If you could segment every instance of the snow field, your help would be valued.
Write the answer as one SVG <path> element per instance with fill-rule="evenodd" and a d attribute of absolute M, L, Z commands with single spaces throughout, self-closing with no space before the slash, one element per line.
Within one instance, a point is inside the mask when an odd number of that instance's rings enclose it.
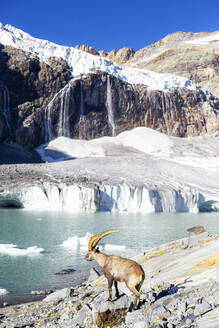
<path fill-rule="evenodd" d="M 163 74 L 154 72 L 147 70 L 121 67 L 101 57 L 92 55 L 88 53 L 79 50 L 72 47 L 62 46 L 48 41 L 35 38 L 24 32 L 10 25 L 4 25 L 0 22 L 0 43 L 6 46 L 11 46 L 37 55 L 41 61 L 48 62 L 48 57 L 56 57 L 65 59 L 72 70 L 72 75 L 73 77 L 82 75 L 90 72 L 94 72 L 97 70 L 104 71 L 116 77 L 121 80 L 131 84 L 141 84 L 147 86 L 149 90 L 156 90 L 167 91 L 171 88 L 187 88 L 191 90 L 196 90 L 197 86 L 192 82 L 183 77 L 176 76 L 171 74 Z"/>

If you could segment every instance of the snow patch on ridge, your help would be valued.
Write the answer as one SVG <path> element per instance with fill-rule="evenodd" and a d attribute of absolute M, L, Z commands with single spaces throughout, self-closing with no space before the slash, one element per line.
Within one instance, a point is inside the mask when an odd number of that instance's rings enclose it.
<path fill-rule="evenodd" d="M 167 91 L 171 88 L 187 88 L 191 90 L 197 90 L 197 86 L 192 82 L 183 77 L 176 76 L 171 74 L 158 73 L 147 70 L 121 67 L 101 57 L 92 55 L 72 47 L 62 46 L 48 41 L 35 38 L 26 33 L 21 30 L 11 26 L 12 25 L 4 25 L 0 22 L 0 43 L 6 46 L 10 46 L 19 49 L 36 54 L 41 61 L 47 62 L 49 57 L 56 57 L 65 59 L 72 70 L 72 74 L 74 77 L 99 70 L 104 71 L 112 75 L 125 82 L 132 84 L 141 84 L 147 86 L 149 90 L 156 90 Z"/>
<path fill-rule="evenodd" d="M 44 161 L 52 162 L 76 158 L 113 156 L 115 155 L 122 156 L 129 153 L 144 154 L 155 156 L 159 158 L 165 158 L 172 161 L 193 167 L 199 167 L 206 168 L 212 171 L 219 172 L 219 139 L 209 135 L 196 137 L 182 138 L 169 136 L 149 128 L 143 127 L 137 127 L 137 128 L 127 131 L 121 133 L 115 137 L 104 137 L 88 141 L 84 140 L 71 139 L 63 137 L 60 137 L 51 141 L 47 144 L 42 145 L 36 149 Z"/>
<path fill-rule="evenodd" d="M 172 154 L 173 142 L 171 137 L 149 128 L 143 127 L 137 127 L 135 129 L 123 132 L 115 137 L 103 137 L 87 141 L 87 140 L 72 139 L 64 137 L 59 137 L 46 144 L 39 146 L 36 150 L 44 161 L 52 162 L 76 158 L 113 156 L 116 152 L 118 156 L 126 153 L 141 152 L 147 154 L 164 157 L 168 157 Z"/>
<path fill-rule="evenodd" d="M 192 40 L 186 41 L 186 43 L 191 44 L 195 44 L 200 45 L 204 44 L 205 45 L 210 44 L 214 42 L 218 43 L 219 45 L 219 32 L 215 32 L 214 34 L 204 37 L 200 37 Z"/>

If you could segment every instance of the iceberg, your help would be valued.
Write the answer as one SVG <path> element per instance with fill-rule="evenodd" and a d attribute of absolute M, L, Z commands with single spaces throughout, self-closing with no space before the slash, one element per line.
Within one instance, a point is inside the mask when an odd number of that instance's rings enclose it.
<path fill-rule="evenodd" d="M 86 250 L 88 248 L 88 244 L 90 239 L 92 236 L 92 234 L 88 232 L 87 232 L 85 236 L 83 237 L 74 236 L 70 237 L 61 244 L 61 246 L 67 248 L 72 249 L 76 249 L 80 247 L 85 248 L 86 246 Z"/>
<path fill-rule="evenodd" d="M 43 248 L 39 248 L 36 246 L 29 247 L 25 249 L 19 248 L 18 249 L 17 245 L 11 244 L 0 244 L 0 254 L 14 256 L 27 256 L 37 255 L 43 252 L 44 250 Z"/>
<path fill-rule="evenodd" d="M 3 295 L 9 294 L 7 293 L 9 292 L 5 289 L 0 287 L 0 296 Z"/>

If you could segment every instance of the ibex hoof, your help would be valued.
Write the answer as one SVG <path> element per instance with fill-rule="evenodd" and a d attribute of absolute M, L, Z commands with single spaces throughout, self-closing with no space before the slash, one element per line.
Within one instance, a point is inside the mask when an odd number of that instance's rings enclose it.
<path fill-rule="evenodd" d="M 108 297 L 107 301 L 111 301 L 113 299 L 109 298 Z"/>

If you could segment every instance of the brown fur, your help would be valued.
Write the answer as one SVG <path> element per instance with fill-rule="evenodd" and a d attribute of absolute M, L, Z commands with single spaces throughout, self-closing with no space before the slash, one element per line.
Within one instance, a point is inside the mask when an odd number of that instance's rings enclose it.
<path fill-rule="evenodd" d="M 98 251 L 98 249 L 92 249 L 94 250 L 89 250 L 85 257 L 86 260 L 89 261 L 95 260 L 101 267 L 106 278 L 107 278 L 108 282 L 109 297 L 108 300 L 111 301 L 112 299 L 112 289 L 113 281 L 115 286 L 116 292 L 116 297 L 119 298 L 119 293 L 117 285 L 117 282 L 124 282 L 128 288 L 135 296 L 134 309 L 137 309 L 140 297 L 140 293 L 139 292 L 144 280 L 145 276 L 144 270 L 138 263 L 133 260 L 114 255 L 108 255 Z"/>

